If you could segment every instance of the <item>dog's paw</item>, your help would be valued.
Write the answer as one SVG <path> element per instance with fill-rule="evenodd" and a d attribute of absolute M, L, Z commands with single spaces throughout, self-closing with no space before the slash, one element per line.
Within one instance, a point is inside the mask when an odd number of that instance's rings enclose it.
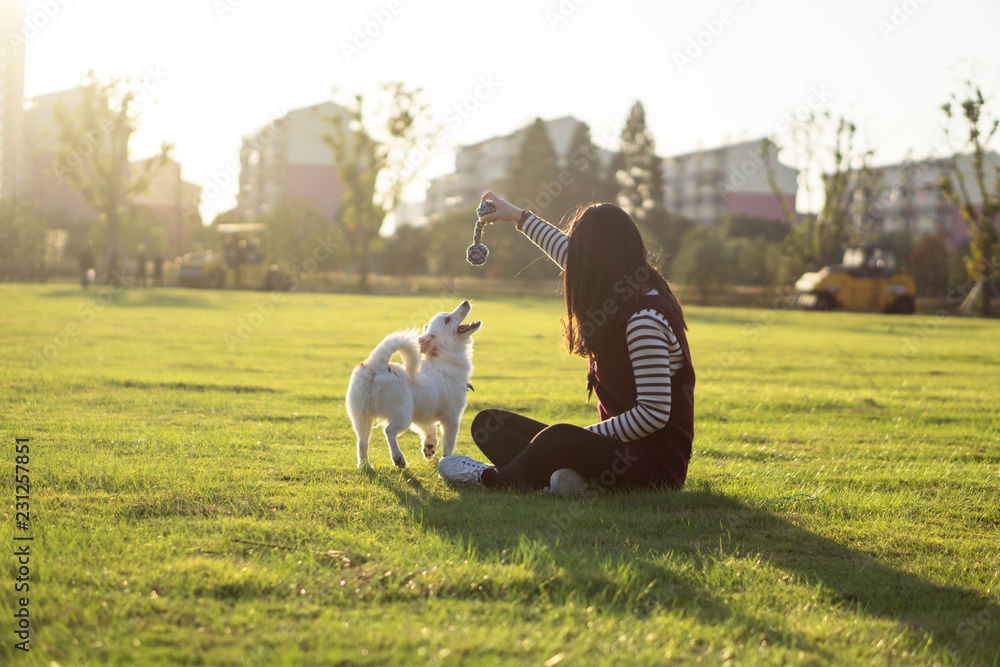
<path fill-rule="evenodd" d="M 396 466 L 401 469 L 406 468 L 407 463 L 404 457 L 400 455 L 401 456 L 393 457 L 393 461 Z"/>
<path fill-rule="evenodd" d="M 425 459 L 429 459 L 433 457 L 435 453 L 436 449 L 436 443 L 424 443 L 423 448 L 423 454 Z"/>

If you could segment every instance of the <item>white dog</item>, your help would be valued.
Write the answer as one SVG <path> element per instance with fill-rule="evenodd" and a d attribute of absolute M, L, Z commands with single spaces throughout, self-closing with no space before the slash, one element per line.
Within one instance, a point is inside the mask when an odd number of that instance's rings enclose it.
<path fill-rule="evenodd" d="M 465 300 L 454 312 L 434 315 L 422 336 L 414 330 L 396 332 L 387 336 L 352 373 L 346 397 L 346 407 L 357 438 L 358 467 L 370 466 L 368 459 L 369 442 L 372 428 L 376 421 L 385 423 L 385 434 L 393 461 L 400 468 L 405 468 L 406 460 L 397 443 L 397 436 L 410 427 L 422 436 L 424 458 L 433 456 L 437 443 L 437 423 L 441 423 L 443 456 L 450 456 L 454 453 L 461 417 L 465 409 L 472 371 L 472 334 L 480 328 L 481 322 L 462 323 L 472 307 Z M 396 351 L 400 353 L 404 364 L 389 363 Z"/>

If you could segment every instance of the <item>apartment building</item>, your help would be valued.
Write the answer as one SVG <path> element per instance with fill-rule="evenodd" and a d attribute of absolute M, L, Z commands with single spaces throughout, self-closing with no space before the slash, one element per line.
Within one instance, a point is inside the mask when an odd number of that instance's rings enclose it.
<path fill-rule="evenodd" d="M 950 158 L 938 158 L 880 166 L 872 170 L 872 186 L 857 195 L 855 211 L 855 227 L 861 233 L 884 234 L 906 230 L 916 237 L 932 234 L 943 234 L 954 248 L 969 240 L 968 224 L 961 216 L 959 207 L 946 199 L 939 186 L 943 179 L 950 178 L 955 189 L 959 190 L 959 178 L 952 171 Z M 959 155 L 955 163 L 974 206 L 982 203 L 982 197 L 974 177 L 973 155 Z M 989 192 L 994 192 L 997 169 L 1000 165 L 1000 155 L 993 151 L 988 151 L 984 161 L 985 184 Z M 1000 228 L 1000 219 L 995 224 Z"/>
<path fill-rule="evenodd" d="M 346 189 L 334 166 L 332 149 L 322 138 L 333 130 L 329 119 L 337 117 L 345 118 L 346 110 L 330 101 L 322 104 L 294 110 L 244 138 L 240 154 L 240 184 L 237 209 L 243 221 L 252 222 L 264 217 L 283 199 L 294 194 L 308 198 L 331 220 L 336 214 Z"/>
<path fill-rule="evenodd" d="M 740 215 L 778 221 L 783 221 L 782 204 L 768 183 L 768 164 L 773 171 L 776 182 L 790 211 L 795 211 L 798 171 L 778 162 L 775 153 L 761 154 L 761 139 L 664 158 L 663 163 L 664 195 L 665 208 L 670 212 L 709 226 L 717 225 L 729 215 Z"/>

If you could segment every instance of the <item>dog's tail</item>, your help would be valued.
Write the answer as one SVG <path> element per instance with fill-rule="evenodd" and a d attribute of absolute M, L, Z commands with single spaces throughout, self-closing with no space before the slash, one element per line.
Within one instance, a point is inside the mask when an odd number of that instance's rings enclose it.
<path fill-rule="evenodd" d="M 403 360 L 403 366 L 411 382 L 415 381 L 421 365 L 421 356 L 418 339 L 418 334 L 416 330 L 405 330 L 388 335 L 372 352 L 365 364 L 370 365 L 373 369 L 380 370 L 387 368 L 394 353 L 399 352 Z"/>

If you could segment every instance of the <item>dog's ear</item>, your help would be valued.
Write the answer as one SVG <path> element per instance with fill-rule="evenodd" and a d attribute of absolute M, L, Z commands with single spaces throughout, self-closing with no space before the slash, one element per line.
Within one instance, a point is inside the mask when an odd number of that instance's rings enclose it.
<path fill-rule="evenodd" d="M 437 353 L 437 344 L 436 346 L 437 336 L 429 333 L 425 333 L 418 338 L 421 353 L 429 357 L 434 357 Z"/>

